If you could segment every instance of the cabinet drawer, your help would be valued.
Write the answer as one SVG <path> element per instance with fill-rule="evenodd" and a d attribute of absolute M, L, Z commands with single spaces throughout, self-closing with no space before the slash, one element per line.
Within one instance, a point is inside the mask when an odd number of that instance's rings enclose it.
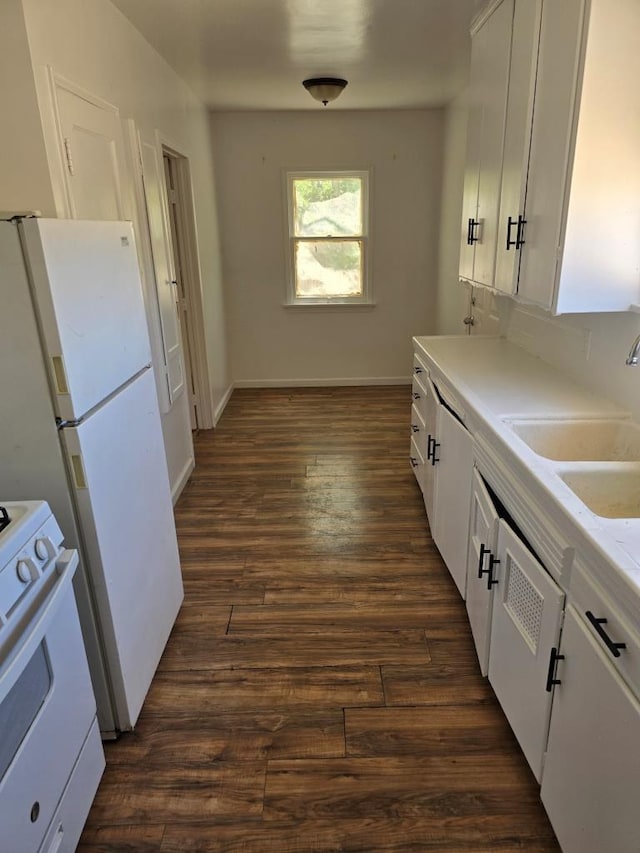
<path fill-rule="evenodd" d="M 411 409 L 411 433 L 421 451 L 423 458 L 426 458 L 426 445 L 427 437 L 425 421 L 419 406 L 414 403 Z"/>
<path fill-rule="evenodd" d="M 423 422 L 427 420 L 426 419 L 427 389 L 420 376 L 414 375 L 412 382 L 412 403 L 419 412 Z"/>
<path fill-rule="evenodd" d="M 593 580 L 577 557 L 570 582 L 570 598 L 607 658 L 624 679 L 636 696 L 640 697 L 640 634 L 614 604 L 597 582 Z M 626 647 L 617 649 L 613 644 L 625 643 Z M 606 619 L 596 627 L 593 620 Z"/>
<path fill-rule="evenodd" d="M 413 359 L 413 369 L 412 371 L 414 376 L 420 376 L 424 384 L 426 377 L 430 374 L 429 368 L 426 363 L 417 352 L 414 352 Z"/>
<path fill-rule="evenodd" d="M 410 463 L 417 481 L 422 491 L 424 491 L 424 476 L 425 460 L 413 436 L 411 437 L 410 454 Z"/>

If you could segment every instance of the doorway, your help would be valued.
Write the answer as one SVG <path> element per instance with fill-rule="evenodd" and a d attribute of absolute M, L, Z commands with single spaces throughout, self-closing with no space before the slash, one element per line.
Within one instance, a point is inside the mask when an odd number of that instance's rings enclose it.
<path fill-rule="evenodd" d="M 197 262 L 195 232 L 195 225 L 191 212 L 189 164 L 187 158 L 163 145 L 162 150 L 170 230 L 177 288 L 177 299 L 184 364 L 186 389 L 189 396 L 189 412 L 192 431 L 213 426 L 206 402 L 208 395 L 202 384 L 206 370 L 206 365 L 201 356 L 205 350 L 199 346 L 198 329 L 202 333 L 201 310 L 198 287 Z M 200 311 L 200 320 L 195 313 L 196 309 Z"/>

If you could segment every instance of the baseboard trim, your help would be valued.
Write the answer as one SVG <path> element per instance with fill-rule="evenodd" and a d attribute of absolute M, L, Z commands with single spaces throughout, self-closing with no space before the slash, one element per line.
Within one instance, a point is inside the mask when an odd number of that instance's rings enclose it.
<path fill-rule="evenodd" d="M 214 412 L 213 423 L 214 429 L 217 424 L 224 411 L 225 408 L 230 398 L 235 386 L 234 383 L 231 383 L 225 392 L 221 400 L 216 408 Z"/>
<path fill-rule="evenodd" d="M 407 376 L 400 377 L 374 377 L 303 379 L 257 380 L 239 380 L 234 383 L 235 388 L 269 388 L 292 387 L 323 387 L 346 386 L 376 386 L 407 385 L 411 384 L 411 378 Z"/>
<path fill-rule="evenodd" d="M 174 506 L 177 502 L 188 481 L 189 478 L 195 467 L 195 461 L 193 457 L 190 457 L 184 467 L 180 475 L 173 486 L 171 492 L 172 502 Z"/>

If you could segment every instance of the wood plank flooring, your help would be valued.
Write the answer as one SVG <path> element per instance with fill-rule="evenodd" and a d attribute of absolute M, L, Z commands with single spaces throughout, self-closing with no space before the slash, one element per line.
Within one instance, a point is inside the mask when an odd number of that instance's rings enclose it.
<path fill-rule="evenodd" d="M 186 598 L 135 731 L 106 746 L 107 768 L 78 850 L 84 853 L 328 853 L 522 851 L 548 853 L 559 849 L 539 801 L 537 786 L 487 681 L 480 676 L 463 604 L 430 538 L 420 493 L 408 463 L 410 394 L 407 387 L 235 391 L 216 430 L 196 436 L 197 468 L 175 508 Z"/>

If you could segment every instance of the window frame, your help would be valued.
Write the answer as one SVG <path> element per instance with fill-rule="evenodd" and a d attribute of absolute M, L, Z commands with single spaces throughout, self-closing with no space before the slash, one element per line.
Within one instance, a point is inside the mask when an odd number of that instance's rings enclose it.
<path fill-rule="evenodd" d="M 369 267 L 369 249 L 371 182 L 371 169 L 325 169 L 312 170 L 285 170 L 284 175 L 284 184 L 286 219 L 286 242 L 287 272 L 286 293 L 284 305 L 290 307 L 308 306 L 313 307 L 322 307 L 369 306 L 373 305 Z M 362 190 L 361 202 L 362 208 L 362 234 L 350 236 L 341 235 L 313 238 L 299 237 L 295 235 L 294 211 L 294 181 L 301 179 L 339 180 L 350 177 L 360 179 Z M 358 240 L 361 245 L 362 292 L 359 296 L 300 296 L 296 294 L 296 247 L 299 242 L 306 242 L 311 239 L 331 241 Z"/>

